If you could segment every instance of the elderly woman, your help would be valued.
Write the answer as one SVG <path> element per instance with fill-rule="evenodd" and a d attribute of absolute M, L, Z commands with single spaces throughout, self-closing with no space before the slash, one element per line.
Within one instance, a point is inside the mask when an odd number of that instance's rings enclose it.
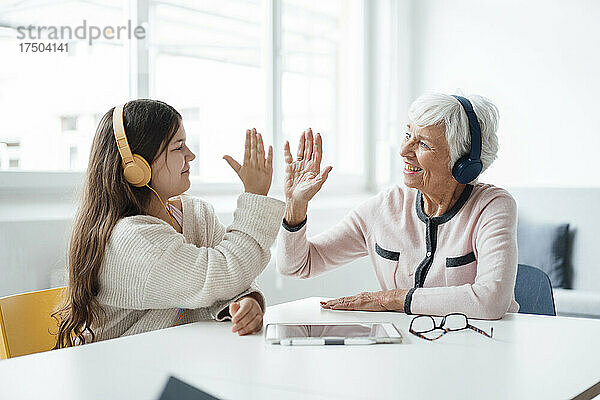
<path fill-rule="evenodd" d="M 517 264 L 516 227 L 517 212 L 515 202 L 507 191 L 489 184 L 477 183 L 477 175 L 489 167 L 496 157 L 498 147 L 497 138 L 498 110 L 490 101 L 480 96 L 465 97 L 442 94 L 426 94 L 417 99 L 410 107 L 408 128 L 399 153 L 404 159 L 403 183 L 381 193 L 355 208 L 339 224 L 308 240 L 306 234 L 308 201 L 320 190 L 332 167 L 321 170 L 322 140 L 319 134 L 313 137 L 311 130 L 302 134 L 296 160 L 292 159 L 288 142 L 284 149 L 287 166 L 285 187 L 286 209 L 283 226 L 278 237 L 277 267 L 282 274 L 306 278 L 313 277 L 364 256 L 369 256 L 382 290 L 345 297 L 321 303 L 322 308 L 339 310 L 402 311 L 408 314 L 444 315 L 454 312 L 461 312 L 472 318 L 499 319 L 507 312 L 517 312 L 519 307 L 513 298 Z"/>

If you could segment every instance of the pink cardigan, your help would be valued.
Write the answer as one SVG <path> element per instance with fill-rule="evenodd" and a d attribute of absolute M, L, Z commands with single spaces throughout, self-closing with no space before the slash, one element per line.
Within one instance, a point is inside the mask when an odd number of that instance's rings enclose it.
<path fill-rule="evenodd" d="M 383 192 L 361 204 L 336 225 L 326 231 L 307 240 L 306 235 L 306 221 L 295 227 L 283 226 L 278 237 L 277 256 L 277 268 L 282 274 L 308 278 L 336 268 L 360 257 L 369 256 L 382 289 L 410 289 L 406 297 L 404 311 L 409 314 L 444 315 L 454 312 L 461 312 L 472 318 L 499 319 L 507 312 L 518 312 L 519 306 L 514 299 L 517 259 L 516 229 L 517 217 L 516 203 L 506 190 L 486 184 L 467 185 L 456 204 L 442 216 L 430 218 L 423 212 L 422 192 L 401 185 Z"/>

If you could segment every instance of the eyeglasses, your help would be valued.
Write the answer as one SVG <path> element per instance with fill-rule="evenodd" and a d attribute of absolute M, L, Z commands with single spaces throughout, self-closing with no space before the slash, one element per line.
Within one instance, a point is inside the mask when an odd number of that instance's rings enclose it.
<path fill-rule="evenodd" d="M 489 334 L 482 330 L 468 323 L 468 320 L 465 314 L 459 313 L 452 313 L 443 317 L 441 322 L 438 326 L 432 316 L 424 315 L 417 316 L 412 319 L 409 329 L 409 332 L 421 338 L 429 341 L 433 341 L 438 339 L 447 333 L 466 329 L 470 329 L 487 337 L 492 338 L 493 336 L 493 326 L 491 329 Z M 431 338 L 425 336 L 424 334 L 440 329 L 441 333 L 437 337 Z"/>

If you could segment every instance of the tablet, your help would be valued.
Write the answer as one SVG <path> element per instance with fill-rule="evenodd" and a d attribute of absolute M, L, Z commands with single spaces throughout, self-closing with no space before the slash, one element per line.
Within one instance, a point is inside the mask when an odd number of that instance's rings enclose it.
<path fill-rule="evenodd" d="M 369 322 L 367 323 L 335 323 L 301 324 L 278 323 L 268 324 L 265 329 L 265 341 L 270 344 L 289 345 L 336 345 L 402 343 L 402 336 L 398 329 L 391 323 L 383 322 Z"/>

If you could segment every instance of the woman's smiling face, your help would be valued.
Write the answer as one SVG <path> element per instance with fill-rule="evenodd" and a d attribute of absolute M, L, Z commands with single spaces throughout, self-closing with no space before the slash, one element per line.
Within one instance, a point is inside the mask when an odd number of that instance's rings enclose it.
<path fill-rule="evenodd" d="M 178 195 L 189 189 L 190 185 L 189 174 L 190 162 L 195 159 L 195 155 L 191 151 L 186 144 L 186 133 L 182 123 L 179 128 L 167 146 L 165 152 L 155 159 L 151 166 L 152 170 L 152 175 L 151 186 L 160 193 L 168 198 Z"/>
<path fill-rule="evenodd" d="M 406 186 L 417 189 L 426 194 L 439 192 L 442 188 L 457 184 L 452 175 L 449 165 L 450 156 L 449 151 L 449 146 L 445 134 L 445 127 L 437 125 L 424 127 L 418 127 L 411 123 L 407 125 L 407 131 L 401 146 L 400 154 L 404 160 L 404 182 Z"/>

